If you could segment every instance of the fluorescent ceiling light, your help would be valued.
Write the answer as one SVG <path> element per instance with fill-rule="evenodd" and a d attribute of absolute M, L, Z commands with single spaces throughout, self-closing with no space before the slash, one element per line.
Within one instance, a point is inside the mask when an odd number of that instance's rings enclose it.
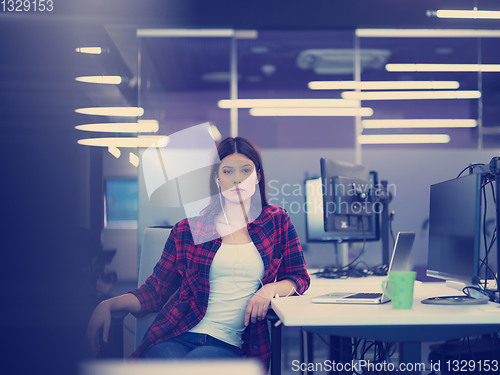
<path fill-rule="evenodd" d="M 108 152 L 114 156 L 115 158 L 119 158 L 121 156 L 121 152 L 120 151 L 117 147 L 113 146 L 109 146 L 108 148 Z"/>
<path fill-rule="evenodd" d="M 344 90 L 349 89 L 372 90 L 384 89 L 389 90 L 393 89 L 396 90 L 400 89 L 404 90 L 415 89 L 459 89 L 459 81 L 312 81 L 308 83 L 309 89 L 316 90 Z"/>
<path fill-rule="evenodd" d="M 253 116 L 373 116 L 373 108 L 364 107 L 366 108 L 251 108 L 249 112 Z"/>
<path fill-rule="evenodd" d="M 139 157 L 135 154 L 131 152 L 129 152 L 129 162 L 136 167 L 138 167 L 139 163 Z"/>
<path fill-rule="evenodd" d="M 136 123 L 103 123 L 87 124 L 75 126 L 76 129 L 84 131 L 103 132 L 128 133 L 142 133 L 157 132 L 159 129 L 159 125 L 157 120 L 140 120 Z"/>
<path fill-rule="evenodd" d="M 211 124 L 209 128 L 210 135 L 211 135 L 215 142 L 217 142 L 221 140 L 222 138 L 221 134 L 216 125 Z"/>
<path fill-rule="evenodd" d="M 117 84 L 115 85 L 121 84 L 122 80 L 123 79 L 119 76 L 106 76 L 103 75 L 99 76 L 84 76 L 76 77 L 75 80 L 81 82 L 91 83 L 106 84 Z"/>
<path fill-rule="evenodd" d="M 101 47 L 81 47 L 75 49 L 77 53 L 94 54 L 101 54 L 103 50 L 102 49 Z"/>
<path fill-rule="evenodd" d="M 450 37 L 467 38 L 471 37 L 476 38 L 496 38 L 500 37 L 500 30 L 463 29 L 355 29 L 356 36 L 361 37 L 380 37 L 401 38 L 412 37 L 427 38 L 432 37 L 443 38 Z"/>
<path fill-rule="evenodd" d="M 476 10 L 439 10 L 435 11 L 428 11 L 428 15 L 433 16 L 440 18 L 454 18 L 477 19 L 500 19 L 500 11 Z"/>
<path fill-rule="evenodd" d="M 388 135 L 362 135 L 358 136 L 358 140 L 360 144 L 424 144 L 445 143 L 449 143 L 450 139 L 450 136 L 446 134 L 390 134 Z"/>
<path fill-rule="evenodd" d="M 146 29 L 137 29 L 136 33 L 137 37 L 234 37 L 237 39 L 256 39 L 259 33 L 255 30 L 244 30 L 222 29 L 174 29 L 152 28 L 148 28 Z"/>
<path fill-rule="evenodd" d="M 78 113 L 90 115 L 107 116 L 133 117 L 138 117 L 144 115 L 144 109 L 140 107 L 91 107 L 87 108 L 83 108 L 75 109 L 75 112 Z"/>
<path fill-rule="evenodd" d="M 358 100 L 330 99 L 238 99 L 234 100 L 227 99 L 223 100 L 219 100 L 218 104 L 219 108 L 245 108 L 264 107 L 268 108 L 291 107 L 331 107 L 354 108 L 359 107 L 360 104 Z"/>
<path fill-rule="evenodd" d="M 385 68 L 389 72 L 481 72 L 500 72 L 500 64 L 434 64 L 412 63 L 402 63 L 400 64 L 386 64 Z"/>
<path fill-rule="evenodd" d="M 137 37 L 232 37 L 235 33 L 233 29 L 167 29 L 149 28 L 147 29 L 137 29 Z"/>
<path fill-rule="evenodd" d="M 366 129 L 377 129 L 400 128 L 472 128 L 477 126 L 477 121 L 473 119 L 369 119 L 365 120 L 362 120 L 362 126 Z"/>
<path fill-rule="evenodd" d="M 235 30 L 234 35 L 235 38 L 238 39 L 256 39 L 258 38 L 258 34 L 257 30 Z"/>
<path fill-rule="evenodd" d="M 364 92 L 350 91 L 342 92 L 341 96 L 346 99 L 371 100 L 402 100 L 425 99 L 476 99 L 481 97 L 481 92 L 474 90 L 452 90 L 448 91 L 382 91 Z"/>
<path fill-rule="evenodd" d="M 153 146 L 164 147 L 169 141 L 169 137 L 157 135 L 155 136 L 124 137 L 91 138 L 83 139 L 78 140 L 77 143 L 82 145 L 104 147 L 128 148 L 147 147 Z"/>

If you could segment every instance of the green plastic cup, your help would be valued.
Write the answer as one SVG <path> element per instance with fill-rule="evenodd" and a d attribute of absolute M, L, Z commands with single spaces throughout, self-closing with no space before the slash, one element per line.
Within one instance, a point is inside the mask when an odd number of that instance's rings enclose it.
<path fill-rule="evenodd" d="M 413 293 L 416 276 L 416 271 L 388 271 L 388 278 L 382 282 L 382 289 L 387 296 L 392 300 L 392 305 L 393 309 L 411 309 L 413 301 Z M 390 291 L 386 288 L 388 283 Z"/>

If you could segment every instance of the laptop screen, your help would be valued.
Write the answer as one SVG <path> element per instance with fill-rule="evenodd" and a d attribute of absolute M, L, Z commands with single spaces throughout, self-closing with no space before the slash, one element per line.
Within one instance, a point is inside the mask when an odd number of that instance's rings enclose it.
<path fill-rule="evenodd" d="M 407 271 L 411 270 L 410 259 L 411 251 L 415 237 L 415 233 L 411 232 L 399 232 L 397 236 L 389 268 L 389 271 Z"/>

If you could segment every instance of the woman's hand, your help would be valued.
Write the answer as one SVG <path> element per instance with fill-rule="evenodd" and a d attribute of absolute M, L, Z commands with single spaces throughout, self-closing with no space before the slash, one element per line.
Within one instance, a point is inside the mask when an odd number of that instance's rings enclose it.
<path fill-rule="evenodd" d="M 244 321 L 245 326 L 248 326 L 250 322 L 255 323 L 259 320 L 265 319 L 268 311 L 271 299 L 273 297 L 270 286 L 266 285 L 259 289 L 250 299 L 247 305 L 247 308 L 245 312 Z"/>
<path fill-rule="evenodd" d="M 111 307 L 109 302 L 105 300 L 98 305 L 94 310 L 92 315 L 89 321 L 87 329 L 87 339 L 93 351 L 97 353 L 100 349 L 99 340 L 97 336 L 99 331 L 102 327 L 102 339 L 104 343 L 108 342 L 109 331 L 111 323 Z"/>
<path fill-rule="evenodd" d="M 254 323 L 258 320 L 262 320 L 266 318 L 270 303 L 272 298 L 279 296 L 289 296 L 297 291 L 297 286 L 293 280 L 285 279 L 278 282 L 271 283 L 264 285 L 252 296 L 247 305 L 247 308 L 245 312 L 244 321 L 246 327 L 250 322 Z"/>

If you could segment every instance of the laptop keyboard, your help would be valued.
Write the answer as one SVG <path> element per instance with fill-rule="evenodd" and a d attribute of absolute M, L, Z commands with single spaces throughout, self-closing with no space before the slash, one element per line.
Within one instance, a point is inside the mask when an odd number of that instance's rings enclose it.
<path fill-rule="evenodd" d="M 374 299 L 378 298 L 382 296 L 382 293 L 358 293 L 344 297 L 346 299 L 351 299 L 349 298 L 358 299 Z"/>

